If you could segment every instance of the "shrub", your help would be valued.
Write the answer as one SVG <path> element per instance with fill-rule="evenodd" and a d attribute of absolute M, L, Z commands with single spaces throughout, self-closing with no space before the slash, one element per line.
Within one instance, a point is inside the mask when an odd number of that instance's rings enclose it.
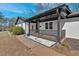
<path fill-rule="evenodd" d="M 22 27 L 15 27 L 12 29 L 12 33 L 15 35 L 19 35 L 24 34 L 24 31 Z"/>
<path fill-rule="evenodd" d="M 69 48 L 69 45 L 66 43 L 62 44 L 62 46 L 66 47 L 64 48 Z"/>
<path fill-rule="evenodd" d="M 13 27 L 10 27 L 9 30 L 11 33 L 13 31 Z"/>

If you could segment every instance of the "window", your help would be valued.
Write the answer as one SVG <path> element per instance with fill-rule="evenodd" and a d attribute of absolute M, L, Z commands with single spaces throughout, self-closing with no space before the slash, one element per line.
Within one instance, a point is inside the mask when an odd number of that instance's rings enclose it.
<path fill-rule="evenodd" d="M 32 31 L 33 29 L 33 24 L 32 26 Z"/>
<path fill-rule="evenodd" d="M 45 23 L 45 29 L 48 29 L 48 23 Z"/>
<path fill-rule="evenodd" d="M 49 22 L 49 29 L 53 29 L 53 22 Z"/>

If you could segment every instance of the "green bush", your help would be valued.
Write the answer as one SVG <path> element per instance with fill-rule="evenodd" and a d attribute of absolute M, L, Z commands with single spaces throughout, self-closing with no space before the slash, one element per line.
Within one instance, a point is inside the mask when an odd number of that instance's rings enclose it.
<path fill-rule="evenodd" d="M 13 27 L 10 27 L 9 30 L 11 33 L 13 31 Z"/>
<path fill-rule="evenodd" d="M 24 31 L 22 27 L 15 27 L 12 29 L 12 33 L 15 35 L 19 35 L 24 34 Z"/>

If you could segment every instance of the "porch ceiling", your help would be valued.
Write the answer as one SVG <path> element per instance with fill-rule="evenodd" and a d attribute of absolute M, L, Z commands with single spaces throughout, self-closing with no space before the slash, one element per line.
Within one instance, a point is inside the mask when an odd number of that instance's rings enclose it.
<path fill-rule="evenodd" d="M 39 14 L 32 17 L 27 20 L 30 20 L 31 21 L 40 19 L 41 17 L 50 16 L 48 15 L 53 15 L 52 18 L 52 19 L 57 20 L 57 18 L 58 14 L 54 16 L 53 14 L 56 14 L 58 12 L 55 10 L 62 8 L 63 6 L 67 6 L 68 5 L 65 4 L 61 5 L 52 9 L 49 10 Z M 49 22 L 50 17 L 48 20 Z M 46 18 L 43 20 L 44 21 Z M 42 22 L 41 19 L 40 21 Z"/>
<path fill-rule="evenodd" d="M 37 19 L 31 20 L 31 22 L 35 22 L 36 24 L 37 21 L 42 22 L 49 21 L 53 20 L 53 21 L 58 19 L 59 14 L 52 14 L 54 15 L 50 15 L 46 17 L 46 16 L 42 18 L 42 17 L 36 20 Z"/>

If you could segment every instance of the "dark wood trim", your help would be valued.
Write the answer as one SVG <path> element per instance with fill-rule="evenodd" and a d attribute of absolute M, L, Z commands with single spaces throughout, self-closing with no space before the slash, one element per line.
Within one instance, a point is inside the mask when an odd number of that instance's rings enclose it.
<path fill-rule="evenodd" d="M 38 32 L 38 22 L 36 22 L 36 32 Z"/>
<path fill-rule="evenodd" d="M 29 20 L 28 24 L 29 22 L 28 27 L 29 30 L 27 36 L 30 36 L 31 32 L 30 34 L 30 21 Z"/>
<path fill-rule="evenodd" d="M 26 18 L 22 17 L 17 17 L 15 24 L 15 26 L 18 22 L 20 20 L 24 22 L 30 21 Z"/>
<path fill-rule="evenodd" d="M 25 35 L 26 33 L 26 21 L 25 23 Z"/>
<path fill-rule="evenodd" d="M 60 39 L 61 41 L 60 37 L 61 38 L 60 36 L 62 35 L 60 34 L 61 32 L 60 25 L 60 21 L 61 17 L 59 15 L 57 22 L 57 32 L 58 30 L 57 34 L 57 38 L 59 43 L 61 43 Z"/>
<path fill-rule="evenodd" d="M 36 32 L 39 32 L 39 18 L 36 22 Z"/>
<path fill-rule="evenodd" d="M 56 13 L 56 9 L 62 8 L 64 6 L 68 6 L 65 4 L 63 4 L 59 6 L 46 11 L 42 13 L 36 15 L 30 18 L 29 19 L 29 20 L 33 20 L 36 19 L 36 20 L 41 17 L 47 16 L 48 15 L 55 14 Z"/>
<path fill-rule="evenodd" d="M 57 13 L 59 14 L 57 22 L 57 39 L 59 43 L 61 43 L 60 39 L 61 41 L 61 38 L 60 35 L 61 37 L 60 32 L 61 32 L 60 29 L 61 31 L 60 26 L 60 21 L 61 17 L 59 11 L 59 9 L 57 9 Z"/>

